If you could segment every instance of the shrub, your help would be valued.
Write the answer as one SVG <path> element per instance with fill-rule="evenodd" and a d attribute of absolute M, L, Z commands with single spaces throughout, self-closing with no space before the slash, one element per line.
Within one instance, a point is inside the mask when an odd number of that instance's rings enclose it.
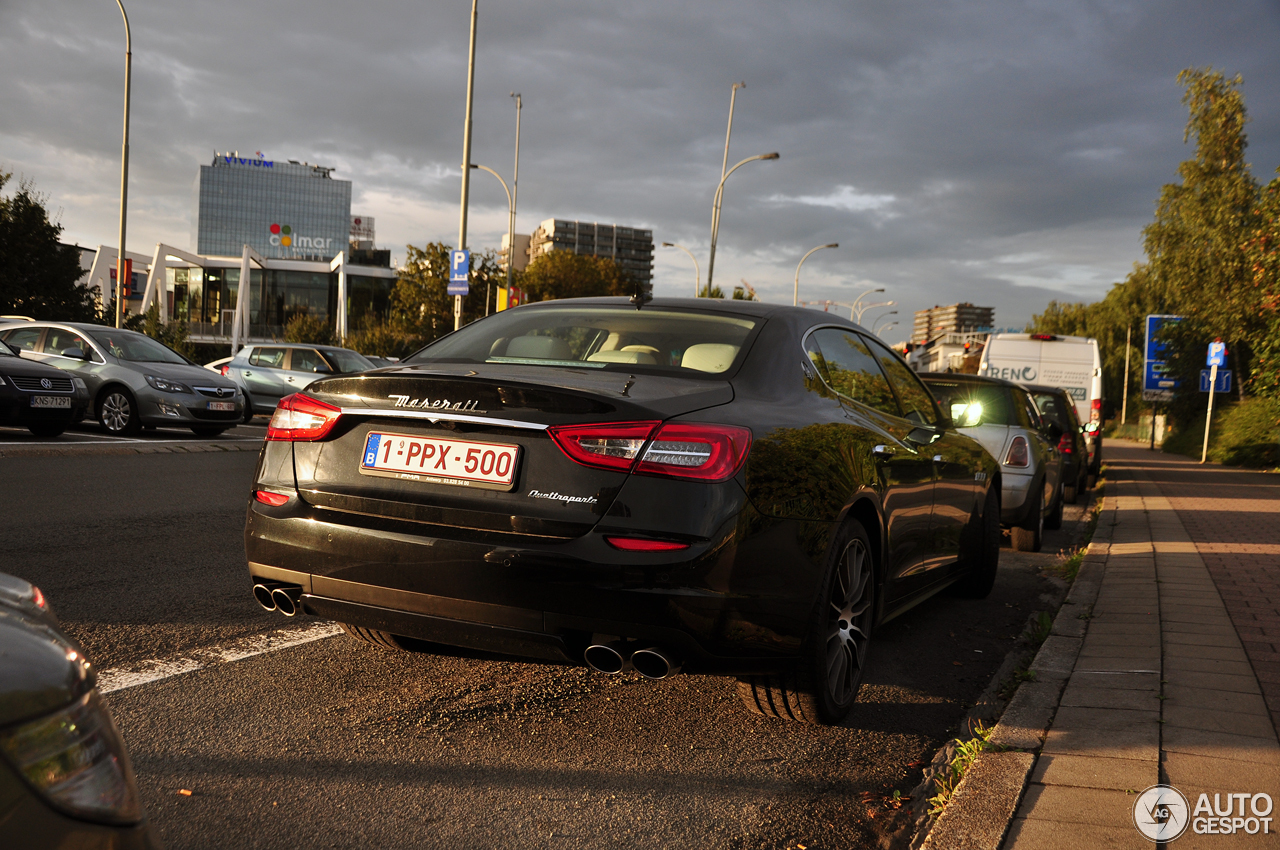
<path fill-rule="evenodd" d="M 300 313 L 288 321 L 285 327 L 285 342 L 319 345 L 336 345 L 338 342 L 331 327 L 326 319 L 304 313 Z"/>

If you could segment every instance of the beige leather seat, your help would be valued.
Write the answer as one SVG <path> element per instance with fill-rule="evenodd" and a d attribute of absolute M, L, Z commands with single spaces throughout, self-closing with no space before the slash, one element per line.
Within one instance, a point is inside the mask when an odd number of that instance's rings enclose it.
<path fill-rule="evenodd" d="M 681 361 L 681 367 L 705 372 L 718 373 L 727 370 L 734 360 L 740 348 L 734 345 L 724 344 L 697 344 L 687 348 Z"/>
<path fill-rule="evenodd" d="M 557 337 L 543 336 L 522 336 L 511 339 L 505 353 L 505 357 L 550 360 L 571 360 L 575 359 L 570 348 L 567 343 Z"/>
<path fill-rule="evenodd" d="M 589 356 L 587 360 L 591 362 L 604 362 L 649 365 L 657 365 L 657 360 L 653 355 L 645 351 L 631 350 L 625 348 L 621 350 L 609 351 L 599 351 Z"/>

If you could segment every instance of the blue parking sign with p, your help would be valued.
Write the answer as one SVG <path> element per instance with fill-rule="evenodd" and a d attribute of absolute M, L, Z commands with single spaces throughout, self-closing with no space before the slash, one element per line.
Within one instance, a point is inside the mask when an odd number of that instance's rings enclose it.
<path fill-rule="evenodd" d="M 469 284 L 470 252 L 466 248 L 450 251 L 450 275 L 447 290 L 447 295 L 467 295 L 469 291 Z"/>
<path fill-rule="evenodd" d="M 1207 354 L 1206 366 L 1225 366 L 1227 353 L 1225 343 L 1220 341 L 1216 341 L 1209 344 Z"/>

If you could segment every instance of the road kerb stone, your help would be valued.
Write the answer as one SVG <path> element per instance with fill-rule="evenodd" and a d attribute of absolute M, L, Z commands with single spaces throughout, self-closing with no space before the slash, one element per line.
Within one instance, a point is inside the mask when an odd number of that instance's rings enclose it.
<path fill-rule="evenodd" d="M 960 782 L 947 806 L 922 846 L 928 850 L 998 850 L 1017 808 L 1028 777 L 1036 758 L 1034 754 L 1021 752 L 985 752 L 978 755 Z"/>

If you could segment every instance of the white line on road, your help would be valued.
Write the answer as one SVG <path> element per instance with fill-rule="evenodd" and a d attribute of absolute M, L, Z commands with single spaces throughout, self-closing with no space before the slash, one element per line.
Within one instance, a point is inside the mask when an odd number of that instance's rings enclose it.
<path fill-rule="evenodd" d="M 140 661 L 127 666 L 98 671 L 99 690 L 104 694 L 158 681 L 218 665 L 288 648 L 327 638 L 341 633 L 341 627 L 333 623 L 324 622 L 295 629 L 280 629 L 266 635 L 256 635 L 222 646 L 205 649 L 186 657 Z"/>

